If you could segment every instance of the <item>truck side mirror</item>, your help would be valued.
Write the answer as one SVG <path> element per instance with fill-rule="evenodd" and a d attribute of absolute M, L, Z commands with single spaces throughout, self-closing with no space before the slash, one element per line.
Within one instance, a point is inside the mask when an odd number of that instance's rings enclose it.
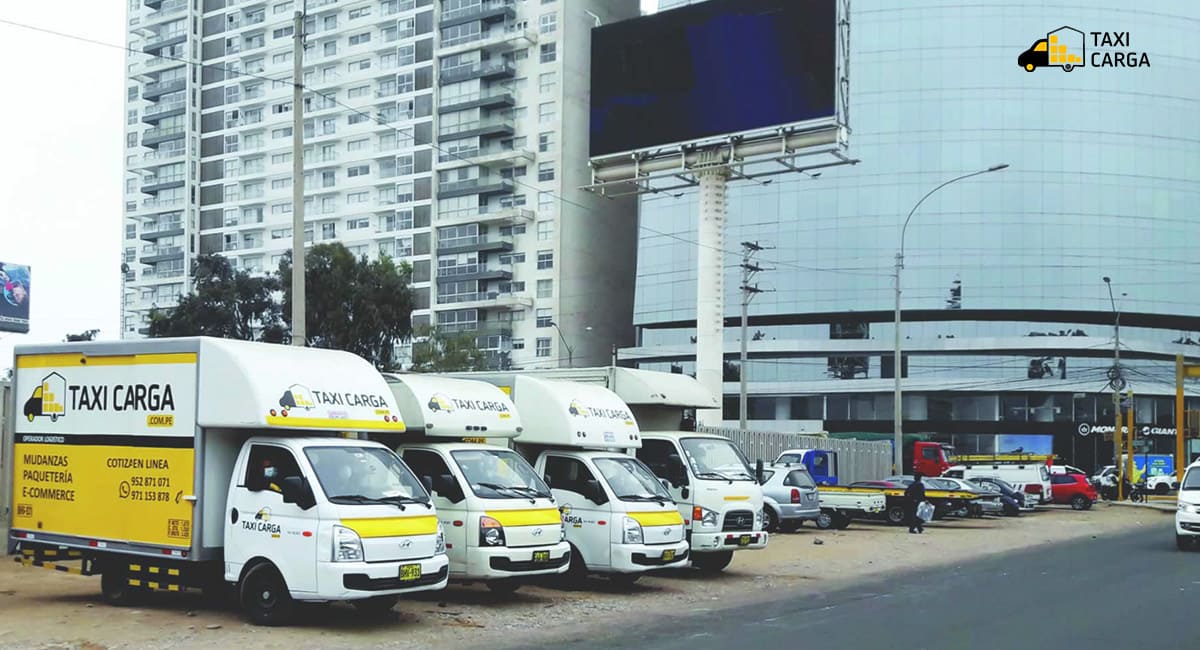
<path fill-rule="evenodd" d="M 420 476 L 420 481 L 426 492 L 432 494 L 434 490 L 433 489 L 433 480 L 431 476 L 425 475 Z"/>
<path fill-rule="evenodd" d="M 608 501 L 606 494 L 598 481 L 594 479 L 589 479 L 584 482 L 584 486 L 585 492 L 584 496 L 598 505 L 602 505 Z"/>
<path fill-rule="evenodd" d="M 295 476 L 290 476 L 282 479 L 280 483 L 280 488 L 282 495 L 282 499 L 284 503 L 294 503 L 303 510 L 308 510 L 316 505 L 316 499 L 306 478 Z"/>
<path fill-rule="evenodd" d="M 443 474 L 435 477 L 430 477 L 432 487 L 432 491 L 454 503 L 457 503 L 463 500 L 464 496 L 460 487 L 454 479 L 452 475 L 447 474 Z"/>
<path fill-rule="evenodd" d="M 685 486 L 689 483 L 687 471 L 680 456 L 673 453 L 666 456 L 666 471 L 668 480 L 676 487 L 681 487 Z"/>

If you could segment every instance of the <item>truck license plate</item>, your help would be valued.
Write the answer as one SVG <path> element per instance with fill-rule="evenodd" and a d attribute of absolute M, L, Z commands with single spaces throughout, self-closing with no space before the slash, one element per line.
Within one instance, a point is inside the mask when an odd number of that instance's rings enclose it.
<path fill-rule="evenodd" d="M 673 549 L 663 550 L 662 559 L 663 562 L 670 562 L 674 560 L 677 552 Z"/>
<path fill-rule="evenodd" d="M 550 552 L 547 550 L 543 550 L 539 551 L 534 551 L 532 557 L 533 562 L 549 562 L 550 558 Z"/>
<path fill-rule="evenodd" d="M 408 564 L 400 566 L 399 579 L 403 581 L 411 581 L 420 579 L 422 575 L 421 564 Z"/>
<path fill-rule="evenodd" d="M 750 544 L 751 540 L 751 535 L 741 535 L 737 543 L 741 546 L 746 546 Z"/>

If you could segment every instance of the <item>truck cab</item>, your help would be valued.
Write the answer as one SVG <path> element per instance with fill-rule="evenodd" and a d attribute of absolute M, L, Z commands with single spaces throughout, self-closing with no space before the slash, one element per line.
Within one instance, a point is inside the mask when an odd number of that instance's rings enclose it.
<path fill-rule="evenodd" d="M 918 473 L 924 476 L 938 476 L 955 464 L 954 447 L 948 444 L 926 441 L 915 441 L 913 445 L 912 466 L 914 473 Z"/>
<path fill-rule="evenodd" d="M 787 449 L 780 454 L 773 463 L 777 465 L 800 465 L 807 469 L 812 479 L 817 485 L 826 486 L 838 486 L 837 452 L 814 449 Z"/>
<path fill-rule="evenodd" d="M 566 572 L 571 557 L 557 500 L 540 475 L 521 455 L 507 447 L 507 441 L 523 431 L 522 419 L 511 399 L 497 387 L 485 382 L 426 375 L 387 375 L 387 379 L 409 430 L 396 449 L 430 491 L 446 535 L 451 579 L 464 582 L 483 581 L 493 591 L 512 592 L 531 577 Z"/>

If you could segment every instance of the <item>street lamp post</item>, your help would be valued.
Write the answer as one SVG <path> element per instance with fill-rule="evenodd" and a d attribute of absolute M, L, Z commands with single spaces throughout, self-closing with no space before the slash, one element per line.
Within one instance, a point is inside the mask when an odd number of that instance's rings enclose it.
<path fill-rule="evenodd" d="M 1117 469 L 1118 481 L 1117 489 L 1118 501 L 1123 497 L 1124 471 L 1124 463 L 1122 463 L 1121 456 L 1125 433 L 1123 433 L 1121 413 L 1121 400 L 1120 393 L 1125 387 L 1125 381 L 1122 375 L 1119 357 L 1120 342 L 1119 337 L 1119 326 L 1120 310 L 1115 300 L 1109 275 L 1101 277 L 1107 288 L 1114 317 L 1114 359 L 1113 368 L 1108 372 L 1109 384 L 1113 391 L 1113 407 L 1115 415 L 1114 442 L 1114 465 Z M 1128 434 L 1132 444 L 1133 429 L 1130 425 Z M 1123 298 L 1127 294 L 1122 293 Z"/>
<path fill-rule="evenodd" d="M 574 351 L 573 347 L 569 344 L 560 327 L 555 321 L 551 321 L 550 324 L 557 332 L 563 345 L 566 349 L 568 354 L 568 366 L 569 368 L 573 367 L 573 355 Z M 584 329 L 589 332 L 593 329 L 590 325 Z"/>
<path fill-rule="evenodd" d="M 893 363 L 894 385 L 893 407 L 894 421 L 894 446 L 893 453 L 894 471 L 899 474 L 903 472 L 902 423 L 902 390 L 901 383 L 902 373 L 901 350 L 901 272 L 903 267 L 906 229 L 911 219 L 921 204 L 939 190 L 955 182 L 983 174 L 999 171 L 1008 168 L 1009 164 L 999 164 L 988 168 L 956 177 L 942 183 L 928 192 L 915 204 L 906 217 L 901 230 L 900 245 L 895 257 L 894 284 L 895 307 L 894 312 L 894 350 Z"/>

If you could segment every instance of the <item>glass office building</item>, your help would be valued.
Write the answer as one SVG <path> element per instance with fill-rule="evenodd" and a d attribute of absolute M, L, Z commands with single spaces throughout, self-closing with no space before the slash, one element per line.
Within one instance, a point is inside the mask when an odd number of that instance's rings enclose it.
<path fill-rule="evenodd" d="M 818 176 L 778 176 L 768 185 L 733 182 L 728 202 L 726 312 L 734 324 L 741 300 L 738 241 L 756 241 L 771 248 L 759 254 L 761 289 L 750 306 L 749 418 L 753 429 L 797 430 L 816 421 L 830 433 L 890 434 L 892 426 L 893 274 L 902 221 L 921 197 L 947 179 L 1002 163 L 1010 168 L 957 182 L 937 191 L 919 206 L 906 232 L 903 279 L 904 431 L 954 443 L 962 452 L 1053 451 L 1088 469 L 1113 453 L 1104 431 L 1115 420 L 1108 373 L 1113 364 L 1115 310 L 1120 312 L 1120 356 L 1141 447 L 1158 452 L 1173 448 L 1175 355 L 1200 362 L 1200 90 L 1200 5 L 1190 0 L 1164 0 L 1142 10 L 1118 0 L 1061 8 L 1042 2 L 989 0 L 968 6 L 942 0 L 853 0 L 851 16 L 849 154 L 862 163 L 828 170 Z M 640 344 L 621 353 L 623 361 L 645 368 L 693 372 L 696 245 L 697 194 L 651 196 L 642 200 L 635 321 Z M 1018 65 L 1018 58 L 1065 24 L 1081 32 L 1083 66 Z M 726 329 L 725 421 L 737 422 L 738 327 Z M 1109 48 L 1093 32 L 1127 32 L 1123 45 Z M 1200 386 L 1190 386 L 1188 408 L 1200 408 Z M 1109 65 L 1118 52 L 1145 66 Z"/>

